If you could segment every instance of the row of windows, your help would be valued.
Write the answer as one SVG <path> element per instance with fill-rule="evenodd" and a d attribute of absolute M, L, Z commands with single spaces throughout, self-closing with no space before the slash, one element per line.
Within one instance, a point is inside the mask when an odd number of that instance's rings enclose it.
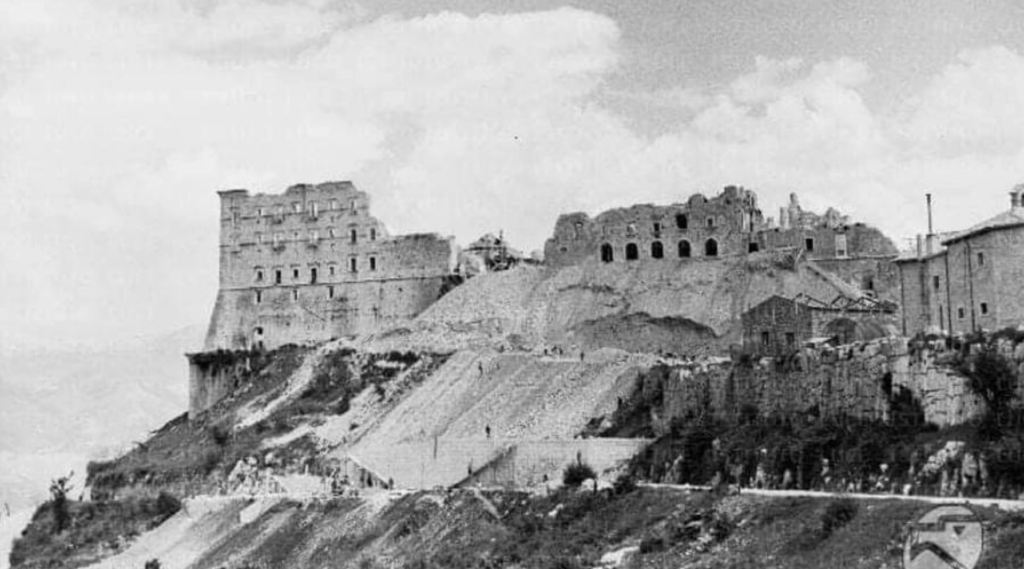
<path fill-rule="evenodd" d="M 284 235 L 280 231 L 270 236 L 273 244 L 276 247 L 284 242 Z M 320 234 L 318 230 L 311 230 L 308 234 L 308 242 L 313 243 L 319 242 Z M 358 244 L 358 229 L 351 229 L 349 232 L 349 240 L 351 244 Z M 256 233 L 255 238 L 257 243 L 264 244 L 268 236 L 261 233 Z M 369 228 L 369 241 L 377 241 L 377 233 L 376 228 Z M 328 228 L 328 238 L 333 239 L 337 237 L 337 235 L 334 228 Z M 297 231 L 293 233 L 293 241 L 301 241 L 301 233 Z"/>
<path fill-rule="evenodd" d="M 284 276 L 284 269 L 273 269 L 274 284 L 282 284 Z M 353 257 L 348 260 L 349 273 L 357 273 L 359 269 L 358 258 Z M 255 268 L 255 280 L 258 284 L 264 282 L 266 277 L 266 271 L 262 268 Z M 318 281 L 319 272 L 317 267 L 310 267 L 309 280 L 310 284 L 316 284 Z M 367 266 L 369 271 L 376 271 L 378 268 L 378 259 L 372 255 L 368 260 Z M 301 277 L 299 268 L 292 268 L 292 281 L 298 281 Z M 328 265 L 328 273 L 330 277 L 336 276 L 336 267 L 333 265 Z"/>
<path fill-rule="evenodd" d="M 704 256 L 709 257 L 717 257 L 719 254 L 719 249 L 718 242 L 714 239 L 708 239 L 704 244 Z M 635 243 L 627 243 L 625 247 L 624 253 L 626 261 L 639 260 L 639 246 Z M 602 261 L 607 263 L 614 261 L 614 249 L 612 245 L 606 243 L 601 245 L 600 250 L 600 257 Z M 692 250 L 690 242 L 685 240 L 678 242 L 677 251 L 678 258 L 688 258 L 692 256 Z M 659 241 L 655 241 L 651 243 L 650 252 L 650 257 L 656 259 L 661 259 L 665 256 L 663 243 Z"/>
<path fill-rule="evenodd" d="M 981 315 L 987 315 L 989 312 L 989 306 L 987 302 L 981 302 L 979 307 Z M 966 312 L 964 307 L 957 307 L 957 318 L 961 320 L 965 319 Z M 944 321 L 944 312 L 942 304 L 938 305 L 939 321 L 940 323 Z"/>
<path fill-rule="evenodd" d="M 335 286 L 327 286 L 325 293 L 327 299 L 335 299 Z M 255 291 L 254 300 L 256 304 L 261 304 L 263 301 L 263 291 L 259 290 Z M 299 289 L 296 288 L 291 290 L 291 299 L 296 302 L 299 298 Z"/>

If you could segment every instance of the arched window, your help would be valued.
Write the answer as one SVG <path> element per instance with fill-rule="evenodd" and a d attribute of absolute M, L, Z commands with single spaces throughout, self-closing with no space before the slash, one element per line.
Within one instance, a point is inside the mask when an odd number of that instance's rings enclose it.
<path fill-rule="evenodd" d="M 651 246 L 651 257 L 655 259 L 661 259 L 664 257 L 663 244 L 659 241 L 654 241 Z"/>
<path fill-rule="evenodd" d="M 635 243 L 627 243 L 625 250 L 625 256 L 627 261 L 632 260 L 636 260 L 639 258 L 638 247 Z"/>
<path fill-rule="evenodd" d="M 717 242 L 713 239 L 708 239 L 705 244 L 705 256 L 710 257 L 714 257 L 718 256 L 718 246 Z"/>
<path fill-rule="evenodd" d="M 601 261 L 606 263 L 614 261 L 613 247 L 609 244 L 605 243 L 606 244 L 601 245 L 600 251 L 600 255 Z"/>
<path fill-rule="evenodd" d="M 681 240 L 678 245 L 678 256 L 681 258 L 687 258 L 691 257 L 691 246 L 690 242 L 686 240 Z"/>
<path fill-rule="evenodd" d="M 677 214 L 675 218 L 676 220 L 676 224 L 678 229 L 687 229 L 688 225 L 688 219 L 686 214 Z"/>
<path fill-rule="evenodd" d="M 357 229 L 354 228 L 350 230 L 350 240 L 351 244 L 356 244 L 357 242 L 358 236 Z"/>

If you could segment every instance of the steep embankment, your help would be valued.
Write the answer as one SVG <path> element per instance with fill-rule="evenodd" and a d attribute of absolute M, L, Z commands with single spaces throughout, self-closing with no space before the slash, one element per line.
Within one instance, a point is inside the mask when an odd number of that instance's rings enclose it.
<path fill-rule="evenodd" d="M 497 342 L 532 347 L 542 344 L 585 348 L 612 347 L 645 352 L 663 351 L 691 354 L 721 352 L 729 343 L 739 341 L 739 317 L 744 311 L 773 295 L 792 297 L 802 293 L 827 302 L 839 295 L 855 297 L 860 293 L 809 262 L 777 254 L 757 254 L 744 257 L 703 260 L 667 259 L 659 262 L 601 263 L 594 261 L 555 270 L 525 265 L 506 272 L 481 275 L 450 292 L 418 317 L 411 326 L 385 332 L 368 340 L 369 344 L 381 346 L 407 344 L 452 348 Z"/>

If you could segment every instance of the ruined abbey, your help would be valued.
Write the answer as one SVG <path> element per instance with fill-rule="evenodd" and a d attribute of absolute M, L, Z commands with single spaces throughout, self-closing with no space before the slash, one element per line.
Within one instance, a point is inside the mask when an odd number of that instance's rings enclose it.
<path fill-rule="evenodd" d="M 434 234 L 390 236 L 382 223 L 370 214 L 370 197 L 349 182 L 331 182 L 315 185 L 300 184 L 290 187 L 281 195 L 251 194 L 245 190 L 221 191 L 219 289 L 204 348 L 208 351 L 220 349 L 269 348 L 285 344 L 324 340 L 363 333 L 415 316 L 439 297 L 441 288 L 453 269 L 455 249 L 451 239 Z"/>

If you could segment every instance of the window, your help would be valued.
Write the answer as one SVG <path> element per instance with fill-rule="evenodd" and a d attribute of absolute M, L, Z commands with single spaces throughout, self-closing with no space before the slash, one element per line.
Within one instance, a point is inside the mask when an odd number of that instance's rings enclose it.
<path fill-rule="evenodd" d="M 281 284 L 282 282 L 282 270 L 278 269 L 276 270 L 275 271 L 275 284 Z"/>
<path fill-rule="evenodd" d="M 934 275 L 932 279 L 933 283 L 933 287 L 936 291 L 940 289 L 940 278 L 938 275 Z"/>
<path fill-rule="evenodd" d="M 610 244 L 606 243 L 601 245 L 600 251 L 600 255 L 601 261 L 606 263 L 611 262 L 614 260 L 613 248 Z"/>
<path fill-rule="evenodd" d="M 298 279 L 299 277 L 299 269 L 297 268 L 293 268 L 293 277 L 294 279 Z"/>
<path fill-rule="evenodd" d="M 639 257 L 638 250 L 638 246 L 634 243 L 630 243 L 626 245 L 625 252 L 625 257 L 627 261 L 632 260 L 637 260 Z"/>
<path fill-rule="evenodd" d="M 748 243 L 748 252 L 751 253 L 755 253 L 759 251 L 759 244 L 756 242 L 752 242 Z"/>
<path fill-rule="evenodd" d="M 709 228 L 713 228 L 715 225 L 715 221 L 714 217 L 708 217 L 706 221 L 706 226 Z"/>
<path fill-rule="evenodd" d="M 686 214 L 677 214 L 675 218 L 677 228 L 683 230 L 687 229 L 688 223 L 688 219 Z"/>
<path fill-rule="evenodd" d="M 984 266 L 985 262 L 985 257 L 983 252 L 979 252 L 977 255 L 978 263 L 979 266 Z"/>
<path fill-rule="evenodd" d="M 761 333 L 761 342 L 762 346 L 767 347 L 770 345 L 770 333 L 766 331 L 762 332 Z"/>
<path fill-rule="evenodd" d="M 310 283 L 312 284 L 316 284 L 318 279 L 318 270 L 315 266 L 310 269 Z"/>
<path fill-rule="evenodd" d="M 635 236 L 637 232 L 637 228 L 635 223 L 629 223 L 626 227 L 626 235 L 629 236 Z"/>
<path fill-rule="evenodd" d="M 264 278 L 264 273 L 262 269 L 257 269 L 256 272 L 256 282 L 262 282 Z"/>
<path fill-rule="evenodd" d="M 791 332 L 785 332 L 786 343 L 787 347 L 791 348 L 795 347 L 796 342 L 795 333 Z"/>
<path fill-rule="evenodd" d="M 660 235 L 660 234 L 662 230 L 662 226 L 660 222 L 654 222 L 653 225 L 653 231 L 655 235 Z"/>
<path fill-rule="evenodd" d="M 328 297 L 329 299 L 333 299 L 335 294 L 335 290 L 334 286 L 328 286 Z"/>
<path fill-rule="evenodd" d="M 576 222 L 574 225 L 574 240 L 580 240 L 583 227 L 583 222 Z"/>
<path fill-rule="evenodd" d="M 257 208 L 257 216 L 261 218 L 265 216 L 265 212 L 264 208 L 260 207 L 261 208 Z"/>
<path fill-rule="evenodd" d="M 353 257 L 354 258 L 350 258 L 349 267 L 350 265 L 350 272 L 355 273 L 357 272 L 357 259 Z"/>
<path fill-rule="evenodd" d="M 329 275 L 332 277 L 336 276 L 335 275 L 335 267 L 334 265 L 330 265 L 329 268 Z"/>
<path fill-rule="evenodd" d="M 318 218 L 319 207 L 317 202 L 309 202 L 308 207 L 309 215 L 314 218 Z"/>
<path fill-rule="evenodd" d="M 356 210 L 357 208 L 357 203 L 355 200 L 351 200 L 350 203 L 350 207 L 352 210 Z"/>
<path fill-rule="evenodd" d="M 357 242 L 358 237 L 357 233 L 357 229 L 351 229 L 350 232 L 350 240 L 351 244 L 356 244 Z"/>
<path fill-rule="evenodd" d="M 262 291 L 256 291 L 255 294 L 255 303 L 259 305 L 262 301 Z"/>
<path fill-rule="evenodd" d="M 691 246 L 688 240 L 681 240 L 678 245 L 678 256 L 681 258 L 687 258 L 691 257 Z"/>
<path fill-rule="evenodd" d="M 298 299 L 299 292 L 298 289 L 293 289 L 292 292 L 292 297 L 293 301 L 297 301 Z"/>
<path fill-rule="evenodd" d="M 988 313 L 988 307 L 987 303 L 983 302 L 980 305 L 981 314 L 983 314 L 983 315 Z"/>
<path fill-rule="evenodd" d="M 376 257 L 371 256 L 369 259 L 369 270 L 372 271 L 376 271 L 377 266 Z"/>
<path fill-rule="evenodd" d="M 292 209 L 294 213 L 301 213 L 301 203 L 297 202 L 292 202 Z"/>
<path fill-rule="evenodd" d="M 840 257 L 844 257 L 848 256 L 847 243 L 847 236 L 844 234 L 836 235 L 836 256 Z"/>
<path fill-rule="evenodd" d="M 705 244 L 705 256 L 710 257 L 718 257 L 718 246 L 717 242 L 713 239 L 708 239 Z"/>
<path fill-rule="evenodd" d="M 808 252 L 813 252 L 814 250 L 814 239 L 812 238 L 805 238 L 805 250 Z"/>
<path fill-rule="evenodd" d="M 335 229 L 333 227 L 328 229 L 328 234 L 330 239 L 331 238 L 332 239 L 336 237 Z"/>
<path fill-rule="evenodd" d="M 957 309 L 958 319 L 963 319 L 965 315 L 965 309 L 961 307 Z"/>
<path fill-rule="evenodd" d="M 377 237 L 377 233 L 375 228 L 370 228 L 370 239 L 371 241 L 375 241 Z"/>
<path fill-rule="evenodd" d="M 944 314 L 942 305 L 940 304 L 938 307 L 938 311 L 939 317 L 938 317 L 940 328 L 944 319 Z"/>
<path fill-rule="evenodd" d="M 651 254 L 652 258 L 657 259 L 662 259 L 664 256 L 663 248 L 663 244 L 659 241 L 654 241 L 651 246 Z"/>

